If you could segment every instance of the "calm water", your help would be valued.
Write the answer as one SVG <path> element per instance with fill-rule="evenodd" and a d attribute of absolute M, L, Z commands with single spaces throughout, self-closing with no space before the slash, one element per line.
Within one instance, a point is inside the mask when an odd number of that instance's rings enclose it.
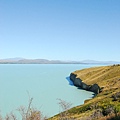
<path fill-rule="evenodd" d="M 72 106 L 76 106 L 84 103 L 84 100 L 92 97 L 94 93 L 86 91 L 77 89 L 76 87 L 72 86 L 66 78 L 69 77 L 69 74 L 74 71 L 79 69 L 88 68 L 86 67 L 91 67 L 94 65 L 90 65 L 70 64 L 4 64 L 6 65 L 1 64 L 0 67 L 0 110 L 2 115 L 4 116 L 11 111 L 15 112 L 17 111 L 15 110 L 21 106 L 28 106 L 29 96 L 34 98 L 33 99 L 32 106 L 42 111 L 43 113 L 49 117 L 58 113 L 59 113 L 60 109 L 58 103 L 58 98 L 72 103 Z"/>

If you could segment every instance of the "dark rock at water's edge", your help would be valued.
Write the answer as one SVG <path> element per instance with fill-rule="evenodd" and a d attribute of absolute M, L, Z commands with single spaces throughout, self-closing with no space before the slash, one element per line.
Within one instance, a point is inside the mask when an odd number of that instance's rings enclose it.
<path fill-rule="evenodd" d="M 86 83 L 82 82 L 83 81 L 79 78 L 77 78 L 77 75 L 73 73 L 71 73 L 70 76 L 71 81 L 73 81 L 73 83 L 76 87 L 80 87 L 82 89 L 93 92 L 96 94 L 98 94 L 100 91 L 101 90 L 98 84 L 88 85 Z"/>
<path fill-rule="evenodd" d="M 90 86 L 92 87 L 89 88 L 89 91 L 91 91 L 97 94 L 100 93 L 101 90 L 98 84 L 94 84 Z"/>

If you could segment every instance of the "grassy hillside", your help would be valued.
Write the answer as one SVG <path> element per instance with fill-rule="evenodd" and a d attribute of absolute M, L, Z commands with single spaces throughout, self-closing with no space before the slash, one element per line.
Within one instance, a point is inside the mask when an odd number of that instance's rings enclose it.
<path fill-rule="evenodd" d="M 77 78 L 79 78 L 85 83 L 90 85 L 93 84 L 97 83 L 101 88 L 102 90 L 102 92 L 96 95 L 93 99 L 87 100 L 85 101 L 84 105 L 81 105 L 73 108 L 64 113 L 62 113 L 63 115 L 62 117 L 61 114 L 55 116 L 49 119 L 52 120 L 60 120 L 58 119 L 65 120 L 98 120 L 96 119 L 103 120 L 120 120 L 119 114 L 120 112 L 120 74 L 120 65 L 111 65 L 113 66 L 108 66 L 96 67 L 80 70 L 78 70 L 72 73 L 77 75 Z"/>

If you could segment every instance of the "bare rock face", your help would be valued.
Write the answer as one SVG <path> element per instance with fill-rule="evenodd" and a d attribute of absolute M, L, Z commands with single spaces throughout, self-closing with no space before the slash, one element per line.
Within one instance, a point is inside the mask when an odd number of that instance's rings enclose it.
<path fill-rule="evenodd" d="M 98 84 L 94 84 L 88 89 L 91 91 L 97 94 L 100 92 L 100 86 L 99 88 Z"/>
<path fill-rule="evenodd" d="M 75 79 L 77 75 L 76 75 L 72 73 L 70 75 L 70 79 L 74 82 Z"/>
<path fill-rule="evenodd" d="M 71 81 L 73 81 L 73 84 L 77 87 L 82 87 L 82 80 L 80 78 L 76 78 L 77 75 L 76 75 L 72 73 L 71 72 L 70 77 Z"/>
<path fill-rule="evenodd" d="M 100 91 L 100 86 L 99 88 L 98 84 L 88 85 L 86 83 L 82 82 L 83 81 L 79 78 L 77 78 L 77 75 L 73 73 L 71 73 L 70 76 L 71 81 L 73 81 L 73 83 L 76 87 L 80 87 L 82 89 L 94 92 L 96 94 L 98 94 Z"/>
<path fill-rule="evenodd" d="M 81 88 L 85 90 L 89 90 L 89 85 L 88 85 L 83 82 L 82 83 L 82 87 Z"/>
<path fill-rule="evenodd" d="M 74 85 L 78 87 L 82 87 L 82 80 L 78 79 L 80 78 L 75 78 L 74 83 Z"/>

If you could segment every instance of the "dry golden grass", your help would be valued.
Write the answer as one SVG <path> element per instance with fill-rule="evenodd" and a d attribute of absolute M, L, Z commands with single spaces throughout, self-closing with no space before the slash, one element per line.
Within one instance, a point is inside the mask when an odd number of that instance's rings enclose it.
<path fill-rule="evenodd" d="M 112 65 L 114 66 L 109 66 L 95 67 L 86 69 L 80 70 L 73 72 L 73 73 L 77 75 L 77 77 L 82 79 L 86 84 L 93 84 L 97 83 L 100 87 L 101 86 L 107 87 L 112 85 L 112 87 L 118 87 L 120 82 L 120 65 Z"/>
<path fill-rule="evenodd" d="M 115 94 L 120 92 L 120 65 L 110 65 L 112 66 L 107 66 L 97 67 L 89 68 L 81 70 L 78 70 L 74 72 L 73 73 L 77 75 L 77 78 L 79 78 L 85 83 L 90 85 L 95 83 L 99 85 L 102 89 L 103 88 L 101 93 L 100 93 L 95 97 L 93 99 L 87 100 L 85 101 L 84 105 L 81 105 L 73 108 L 68 111 L 69 115 L 68 116 L 68 120 L 71 118 L 75 118 L 73 119 L 78 120 L 87 119 L 85 118 L 91 116 L 96 109 L 98 109 L 102 110 L 103 113 L 107 108 L 111 107 L 112 108 L 118 112 L 120 112 L 120 99 L 118 99 L 115 101 L 114 102 L 112 96 Z M 51 120 L 59 120 L 59 115 L 57 115 L 52 118 L 49 119 Z M 103 118 L 107 118 L 105 115 Z"/>

